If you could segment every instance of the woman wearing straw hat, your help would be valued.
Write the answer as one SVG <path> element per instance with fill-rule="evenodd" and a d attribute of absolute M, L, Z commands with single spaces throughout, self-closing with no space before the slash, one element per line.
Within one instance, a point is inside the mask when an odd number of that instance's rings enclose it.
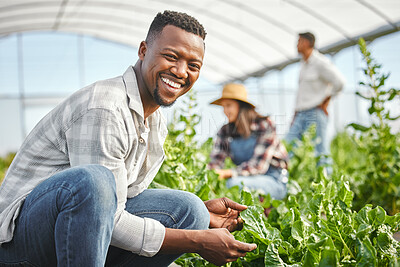
<path fill-rule="evenodd" d="M 230 187 L 237 185 L 242 188 L 242 184 L 246 187 L 253 190 L 260 190 L 265 194 L 270 194 L 273 199 L 281 199 L 285 197 L 286 193 L 286 185 L 288 181 L 287 170 L 288 156 L 285 148 L 276 135 L 276 131 L 273 121 L 267 116 L 262 116 L 255 111 L 255 106 L 248 101 L 245 87 L 240 84 L 228 84 L 223 87 L 222 97 L 212 102 L 212 104 L 223 106 L 224 112 L 228 119 L 228 124 L 224 125 L 218 132 L 213 149 L 210 156 L 211 160 L 208 166 L 217 172 L 222 179 L 227 179 L 227 186 Z M 226 157 L 230 157 L 237 166 L 232 169 L 224 169 L 224 162 Z"/>

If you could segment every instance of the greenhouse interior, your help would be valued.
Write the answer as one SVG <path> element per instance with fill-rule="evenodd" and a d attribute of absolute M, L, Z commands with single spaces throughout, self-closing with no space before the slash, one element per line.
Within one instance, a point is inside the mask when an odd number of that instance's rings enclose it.
<path fill-rule="evenodd" d="M 191 192 L 205 203 L 226 197 L 248 208 L 236 213 L 234 231 L 228 227 L 214 227 L 211 216 L 210 228 L 227 228 L 235 240 L 258 245 L 255 249 L 223 262 L 222 251 L 219 261 L 203 251 L 179 251 L 171 266 L 400 266 L 400 0 L 263 0 L 212 0 L 194 1 L 172 0 L 101 0 L 0 0 L 0 118 L 2 122 L 0 139 L 0 201 L 4 200 L 19 170 L 30 171 L 28 162 L 25 142 L 31 142 L 35 127 L 44 123 L 46 114 L 61 107 L 79 89 L 92 87 L 93 83 L 124 75 L 126 69 L 141 61 L 140 48 L 156 15 L 167 10 L 185 13 L 196 19 L 205 28 L 204 57 L 199 77 L 191 90 L 170 106 L 160 105 L 168 131 L 161 154 L 163 161 L 153 179 L 144 187 L 154 189 L 170 189 Z M 325 111 L 316 106 L 318 114 L 325 112 L 324 137 L 328 148 L 324 153 L 319 153 L 320 135 L 318 123 L 304 130 L 297 140 L 288 142 L 288 135 L 304 110 L 297 110 L 302 80 L 308 62 L 299 46 L 301 40 L 311 43 L 303 33 L 310 33 L 315 40 L 313 51 L 342 77 L 343 83 L 338 93 L 330 96 Z M 234 98 L 241 108 L 249 103 L 273 128 L 274 140 L 260 145 L 262 134 L 253 120 L 250 132 L 243 140 L 257 136 L 255 149 L 245 163 L 234 160 L 232 136 L 227 137 L 223 131 L 234 125 L 226 110 L 227 101 L 212 105 L 212 101 L 223 100 L 225 89 L 230 84 L 243 85 L 247 93 L 247 99 Z M 277 198 L 275 192 L 267 192 L 269 184 L 265 181 L 259 188 L 245 185 L 252 176 L 272 177 L 284 186 L 284 195 Z M 0 205 L 0 245 L 4 242 L 3 236 L 6 205 Z M 274 168 L 287 172 L 286 181 L 267 174 Z M 138 173 L 129 177 L 130 167 L 126 167 L 129 182 L 139 183 Z M 7 262 L 5 257 L 0 246 L 0 265 Z M 43 166 L 53 160 L 43 156 Z M 68 162 L 71 151 L 63 151 Z M 247 148 L 243 146 L 238 148 L 244 155 Z M 28 184 L 29 174 L 22 183 Z M 315 92 L 307 97 L 317 97 Z"/>

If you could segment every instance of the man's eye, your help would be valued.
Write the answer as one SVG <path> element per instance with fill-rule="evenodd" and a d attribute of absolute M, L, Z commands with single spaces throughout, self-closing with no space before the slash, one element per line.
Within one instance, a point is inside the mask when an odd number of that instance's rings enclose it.
<path fill-rule="evenodd" d="M 164 54 L 165 57 L 170 60 L 174 60 L 177 58 L 173 55 L 169 54 Z"/>
<path fill-rule="evenodd" d="M 197 69 L 195 70 L 200 70 L 201 67 L 197 64 L 189 64 L 190 68 Z"/>

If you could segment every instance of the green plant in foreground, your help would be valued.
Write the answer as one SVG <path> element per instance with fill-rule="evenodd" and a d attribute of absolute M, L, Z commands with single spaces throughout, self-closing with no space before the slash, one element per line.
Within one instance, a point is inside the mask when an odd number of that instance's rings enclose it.
<path fill-rule="evenodd" d="M 318 180 L 311 185 L 310 191 L 304 193 L 309 200 L 306 204 L 300 204 L 296 196 L 289 196 L 288 200 L 281 203 L 267 219 L 260 217 L 260 207 L 252 206 L 251 197 L 244 197 L 244 204 L 250 205 L 250 208 L 241 214 L 245 222 L 243 232 L 240 236 L 245 237 L 243 241 L 257 243 L 259 252 L 249 254 L 241 261 L 248 262 L 255 257 L 264 256 L 262 266 L 397 266 L 400 254 L 400 247 L 398 242 L 393 239 L 393 232 L 398 231 L 400 220 L 400 215 L 392 216 L 387 216 L 385 210 L 380 207 L 373 208 L 369 205 L 365 206 L 358 212 L 353 211 L 351 207 L 353 193 L 350 189 L 347 181 L 337 177 L 326 178 L 321 171 Z M 239 263 L 233 266 L 247 266 Z"/>
<path fill-rule="evenodd" d="M 248 209 L 240 214 L 244 221 L 244 229 L 233 233 L 236 239 L 246 242 L 257 243 L 258 248 L 235 262 L 226 264 L 226 266 L 397 266 L 400 255 L 400 245 L 393 237 L 393 233 L 399 231 L 400 215 L 388 216 L 383 208 L 366 205 L 357 212 L 352 208 L 353 192 L 350 188 L 349 181 L 344 178 L 337 169 L 330 178 L 325 175 L 322 168 L 317 168 L 312 141 L 312 132 L 305 136 L 294 152 L 298 160 L 292 163 L 291 178 L 296 182 L 287 199 L 279 201 L 266 197 L 265 203 L 259 203 L 259 195 L 236 188 L 227 189 L 224 182 L 219 180 L 214 172 L 206 168 L 211 145 L 210 140 L 201 146 L 192 138 L 183 138 L 187 128 L 193 128 L 198 121 L 188 118 L 176 117 L 177 119 L 169 127 L 173 132 L 164 147 L 167 157 L 153 186 L 164 187 L 186 190 L 194 193 L 204 199 L 227 196 L 241 203 L 248 205 Z M 179 258 L 176 263 L 182 266 L 215 266 L 194 253 L 188 253 Z M 263 205 L 269 206 L 271 203 L 274 207 L 267 218 L 263 213 Z M 181 115 L 188 116 L 195 114 L 181 109 Z"/>
<path fill-rule="evenodd" d="M 388 216 L 383 208 L 367 205 L 358 212 L 351 209 L 353 193 L 350 189 L 348 182 L 338 177 L 327 178 L 323 173 L 319 171 L 318 178 L 311 186 L 309 190 L 302 193 L 308 198 L 307 203 L 300 204 L 298 197 L 292 195 L 285 201 L 280 201 L 267 218 L 263 216 L 263 209 L 256 198 L 249 192 L 242 190 L 241 195 L 241 203 L 248 205 L 248 209 L 241 213 L 244 223 L 244 229 L 234 233 L 235 238 L 244 242 L 254 243 L 258 245 L 257 249 L 227 266 L 399 266 L 400 252 L 400 244 L 393 237 L 393 233 L 399 230 L 400 220 L 400 214 L 393 216 Z M 182 266 L 214 266 L 195 254 L 187 254 L 175 262 Z"/>
<path fill-rule="evenodd" d="M 367 89 L 364 94 L 357 92 L 357 95 L 370 102 L 368 111 L 371 116 L 372 123 L 369 127 L 354 123 L 348 125 L 356 130 L 357 135 L 354 135 L 354 142 L 359 154 L 365 155 L 359 163 L 352 167 L 353 171 L 352 176 L 356 182 L 353 188 L 356 194 L 355 203 L 356 208 L 360 208 L 366 203 L 370 203 L 374 205 L 380 205 L 391 214 L 395 214 L 400 211 L 400 133 L 393 134 L 389 125 L 389 121 L 395 120 L 400 118 L 400 116 L 392 117 L 386 105 L 390 102 L 400 97 L 400 90 L 392 88 L 388 90 L 384 89 L 385 82 L 390 75 L 380 73 L 381 65 L 377 64 L 368 50 L 364 40 L 360 38 L 359 43 L 360 50 L 366 63 L 364 70 L 367 81 L 359 83 Z M 344 164 L 344 168 L 348 168 L 348 164 Z"/>
<path fill-rule="evenodd" d="M 308 187 L 318 175 L 318 165 L 319 157 L 315 155 L 315 146 L 316 128 L 313 124 L 302 136 L 301 140 L 296 141 L 295 145 L 286 145 L 286 146 L 292 155 L 290 159 L 289 169 L 288 169 L 290 176 L 288 187 L 288 193 L 294 195 L 301 194 L 303 188 L 308 188 Z"/>

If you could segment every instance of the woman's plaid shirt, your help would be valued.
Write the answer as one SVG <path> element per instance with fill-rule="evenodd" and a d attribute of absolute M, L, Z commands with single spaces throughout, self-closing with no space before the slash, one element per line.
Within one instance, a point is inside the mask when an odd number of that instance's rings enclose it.
<path fill-rule="evenodd" d="M 257 136 L 257 143 L 254 150 L 254 153 L 250 160 L 244 162 L 238 166 L 233 170 L 240 176 L 244 176 L 265 174 L 271 165 L 277 167 L 287 169 L 289 157 L 286 149 L 277 136 L 276 132 L 276 128 L 272 120 L 268 117 L 264 117 L 257 120 L 251 124 L 252 135 Z M 217 135 L 211 155 L 210 154 L 211 160 L 208 166 L 212 169 L 220 169 L 224 168 L 225 159 L 230 156 L 229 140 L 235 138 L 235 134 L 232 134 L 234 125 L 231 123 L 223 126 L 219 131 Z"/>

